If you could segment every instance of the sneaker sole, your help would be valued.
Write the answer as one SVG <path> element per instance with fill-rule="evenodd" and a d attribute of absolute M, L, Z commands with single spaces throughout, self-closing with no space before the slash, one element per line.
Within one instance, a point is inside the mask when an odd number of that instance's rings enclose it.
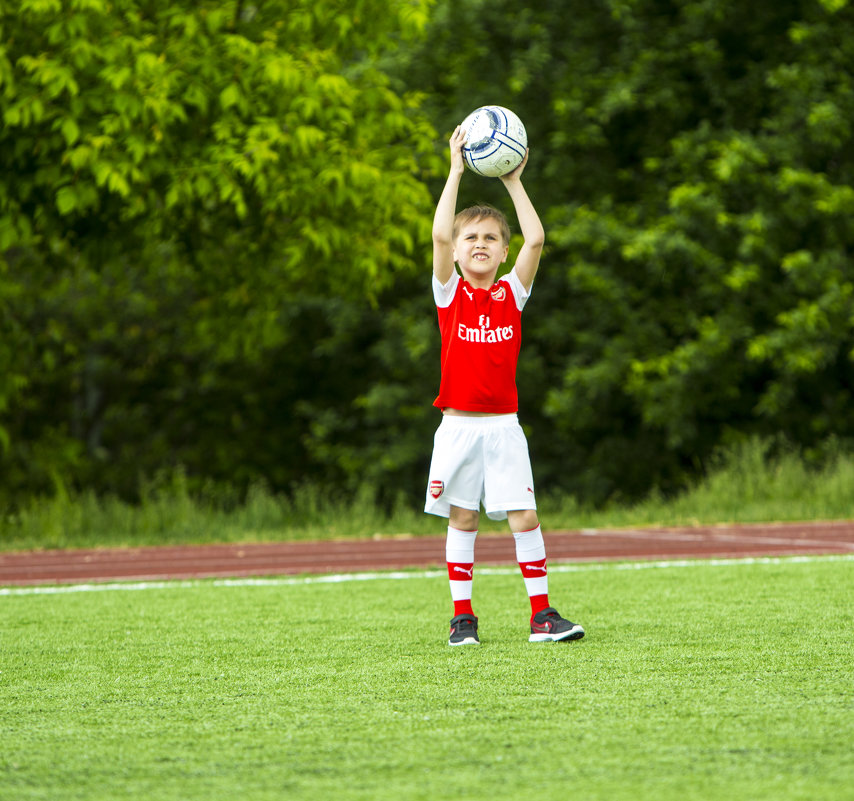
<path fill-rule="evenodd" d="M 480 644 L 479 640 L 469 637 L 461 641 L 455 642 L 449 641 L 448 645 L 453 647 L 465 645 L 478 645 Z"/>
<path fill-rule="evenodd" d="M 529 642 L 561 641 L 568 640 L 574 640 L 581 639 L 585 634 L 584 630 L 581 626 L 577 625 L 567 631 L 556 634 L 544 633 L 532 633 L 529 637 Z"/>

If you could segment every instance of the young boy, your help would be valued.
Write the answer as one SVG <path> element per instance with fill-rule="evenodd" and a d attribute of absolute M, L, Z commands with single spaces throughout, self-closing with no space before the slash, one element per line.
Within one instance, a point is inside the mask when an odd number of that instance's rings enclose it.
<path fill-rule="evenodd" d="M 574 640 L 584 636 L 584 628 L 561 617 L 549 603 L 545 547 L 537 515 L 527 442 L 517 418 L 518 403 L 515 376 L 520 344 L 521 312 L 529 296 L 544 243 L 544 228 L 520 180 L 528 155 L 514 171 L 501 178 L 513 202 L 524 240 L 513 270 L 496 283 L 497 270 L 508 257 L 510 230 L 502 212 L 488 206 L 477 206 L 455 213 L 459 185 L 464 171 L 462 150 L 466 137 L 458 125 L 450 140 L 451 168 L 436 209 L 433 228 L 433 288 L 442 339 L 440 391 L 434 403 L 444 414 L 435 438 L 424 512 L 448 518 L 446 556 L 454 613 L 450 623 L 449 645 L 479 644 L 478 622 L 471 605 L 474 552 L 481 502 L 490 519 L 507 519 L 515 540 L 517 558 L 531 604 L 530 641 Z"/>

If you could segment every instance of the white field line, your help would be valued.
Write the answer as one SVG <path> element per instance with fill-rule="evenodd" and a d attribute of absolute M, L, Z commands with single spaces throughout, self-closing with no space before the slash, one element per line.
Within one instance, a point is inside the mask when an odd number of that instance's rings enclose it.
<path fill-rule="evenodd" d="M 447 578 L 447 571 L 442 569 L 423 571 L 373 572 L 333 574 L 316 576 L 254 578 L 171 580 L 95 583 L 48 586 L 0 587 L 0 597 L 54 595 L 116 591 L 138 591 L 168 589 L 187 589 L 201 587 L 221 587 L 226 588 L 303 586 L 319 584 L 332 584 L 384 580 L 405 580 Z M 645 570 L 650 569 L 674 569 L 705 566 L 722 567 L 803 564 L 822 562 L 854 562 L 854 555 L 813 555 L 778 557 L 754 557 L 723 559 L 688 559 L 655 561 L 549 564 L 548 574 Z M 518 574 L 518 567 L 486 567 L 477 569 L 477 574 L 497 576 Z"/>

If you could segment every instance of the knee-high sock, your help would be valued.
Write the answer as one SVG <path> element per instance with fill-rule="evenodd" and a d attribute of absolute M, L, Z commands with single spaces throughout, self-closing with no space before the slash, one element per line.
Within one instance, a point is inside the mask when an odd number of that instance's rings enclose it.
<path fill-rule="evenodd" d="M 542 609 L 549 607 L 548 596 L 548 582 L 545 546 L 541 529 L 538 525 L 535 529 L 522 532 L 514 532 L 517 559 L 522 573 L 532 609 L 532 616 Z"/>
<path fill-rule="evenodd" d="M 464 531 L 448 526 L 446 545 L 446 557 L 451 595 L 454 606 L 454 615 L 465 614 L 473 614 L 471 603 L 473 578 L 474 554 L 474 545 L 478 531 Z"/>

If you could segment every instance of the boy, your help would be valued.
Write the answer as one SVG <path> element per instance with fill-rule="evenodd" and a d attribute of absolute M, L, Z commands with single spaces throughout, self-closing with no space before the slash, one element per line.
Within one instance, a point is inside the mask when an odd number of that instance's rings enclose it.
<path fill-rule="evenodd" d="M 477 206 L 455 213 L 459 184 L 464 171 L 462 150 L 466 137 L 458 125 L 450 140 L 451 168 L 435 212 L 433 230 L 433 287 L 442 340 L 440 393 L 434 403 L 444 414 L 435 436 L 425 511 L 448 518 L 446 556 L 454 613 L 450 623 L 449 645 L 478 644 L 478 622 L 471 605 L 474 552 L 481 502 L 490 519 L 507 519 L 515 540 L 517 557 L 531 604 L 530 641 L 574 640 L 584 636 L 584 628 L 561 617 L 549 604 L 545 547 L 537 516 L 527 441 L 517 419 L 516 367 L 520 346 L 521 312 L 529 296 L 544 243 L 544 229 L 520 179 L 529 154 L 515 170 L 501 178 L 514 204 L 524 241 L 512 272 L 495 284 L 496 271 L 508 257 L 510 233 L 504 214 L 490 206 Z M 454 270 L 457 263 L 463 278 Z"/>

